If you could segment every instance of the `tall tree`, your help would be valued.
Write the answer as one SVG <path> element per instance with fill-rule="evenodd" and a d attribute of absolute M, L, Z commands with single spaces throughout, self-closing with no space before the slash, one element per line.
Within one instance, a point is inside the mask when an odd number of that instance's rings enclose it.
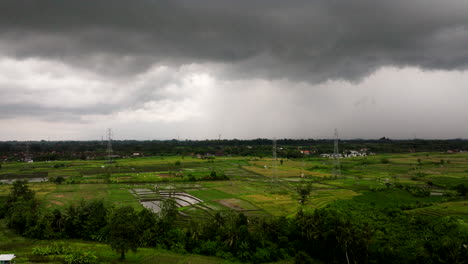
<path fill-rule="evenodd" d="M 21 198 L 25 201 L 29 201 L 34 199 L 35 198 L 35 194 L 33 190 L 29 189 L 29 187 L 26 180 L 20 180 L 14 182 L 11 189 L 10 195 L 9 195 L 7 203 L 12 203 L 17 201 Z"/>
<path fill-rule="evenodd" d="M 121 254 L 121 260 L 125 259 L 125 253 L 131 250 L 136 252 L 139 242 L 139 237 L 140 235 L 138 225 L 138 216 L 133 207 L 129 206 L 125 206 L 117 209 L 113 212 L 110 218 L 109 224 L 110 228 L 110 232 L 109 243 L 111 248 L 115 250 Z"/>
<path fill-rule="evenodd" d="M 300 183 L 301 184 L 297 186 L 296 191 L 300 197 L 299 202 L 302 205 L 304 205 L 308 198 L 312 190 L 312 185 L 309 183 L 305 183 L 307 182 L 303 181 Z"/>
<path fill-rule="evenodd" d="M 177 204 L 173 198 L 167 198 L 169 199 L 164 199 L 161 203 L 161 210 L 159 214 L 161 220 L 166 224 L 171 224 L 176 218 L 178 213 L 177 208 Z"/>
<path fill-rule="evenodd" d="M 158 237 L 158 224 L 155 215 L 151 210 L 145 208 L 138 213 L 138 226 L 140 234 L 140 239 L 139 245 L 143 247 L 152 246 L 156 246 Z"/>
<path fill-rule="evenodd" d="M 7 225 L 12 228 L 17 232 L 21 234 L 24 234 L 28 228 L 33 227 L 38 217 L 38 204 L 35 198 L 35 194 L 33 190 L 29 189 L 26 181 L 15 181 L 12 186 L 8 199 L 4 207 L 5 216 L 7 221 Z"/>

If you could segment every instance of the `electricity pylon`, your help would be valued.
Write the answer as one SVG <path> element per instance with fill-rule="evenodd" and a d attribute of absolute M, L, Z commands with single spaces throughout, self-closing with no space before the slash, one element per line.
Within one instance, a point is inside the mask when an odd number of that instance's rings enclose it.
<path fill-rule="evenodd" d="M 333 167 L 332 175 L 334 178 L 338 178 L 341 177 L 341 173 L 340 156 L 338 142 L 339 138 L 338 137 L 338 132 L 336 128 L 334 133 L 335 137 L 334 142 Z"/>
<path fill-rule="evenodd" d="M 113 154 L 112 145 L 112 130 L 113 129 L 109 128 L 107 130 L 108 143 L 107 141 L 107 161 L 108 163 L 112 163 L 112 152 Z"/>

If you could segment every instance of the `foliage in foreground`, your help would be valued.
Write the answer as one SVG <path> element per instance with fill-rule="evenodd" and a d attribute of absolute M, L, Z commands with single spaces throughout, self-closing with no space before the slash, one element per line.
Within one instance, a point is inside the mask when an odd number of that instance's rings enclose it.
<path fill-rule="evenodd" d="M 421 217 L 405 213 L 403 209 L 413 207 L 409 199 L 405 198 L 408 192 L 397 188 L 393 191 L 369 192 L 350 201 L 341 201 L 322 209 L 318 209 L 311 213 L 300 210 L 294 218 L 247 218 L 244 214 L 228 213 L 216 213 L 212 219 L 192 220 L 186 228 L 176 227 L 173 222 L 178 218 L 175 202 L 169 199 L 163 205 L 161 213 L 156 215 L 145 209 L 137 212 L 131 207 L 114 208 L 101 201 L 82 201 L 77 204 L 71 204 L 62 211 L 40 211 L 33 193 L 28 188 L 25 182 L 14 183 L 5 209 L 5 216 L 8 226 L 24 236 L 42 239 L 67 238 L 77 238 L 106 242 L 122 256 L 129 250 L 135 250 L 139 247 L 159 247 L 181 253 L 187 252 L 255 263 L 268 262 L 295 257 L 297 263 L 310 263 L 312 258 L 329 263 L 465 263 L 468 258 L 468 234 L 455 218 L 443 218 Z M 64 255 L 64 261 L 71 263 L 88 263 L 99 262 L 92 252 L 75 252 L 59 245 L 48 248 L 35 248 L 32 253 L 39 255 L 48 255 L 57 254 Z M 419 203 L 428 198 L 417 198 Z"/>

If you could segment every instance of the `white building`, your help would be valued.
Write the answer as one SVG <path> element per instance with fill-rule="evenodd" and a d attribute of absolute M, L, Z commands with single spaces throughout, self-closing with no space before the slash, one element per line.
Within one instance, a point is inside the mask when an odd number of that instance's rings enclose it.
<path fill-rule="evenodd" d="M 347 151 L 347 154 L 346 152 L 345 157 L 363 157 L 367 156 L 366 152 L 362 152 L 354 150 L 349 150 L 351 151 Z"/>
<path fill-rule="evenodd" d="M 0 264 L 13 264 L 15 263 L 14 258 L 15 258 L 17 257 L 13 254 L 0 254 Z"/>

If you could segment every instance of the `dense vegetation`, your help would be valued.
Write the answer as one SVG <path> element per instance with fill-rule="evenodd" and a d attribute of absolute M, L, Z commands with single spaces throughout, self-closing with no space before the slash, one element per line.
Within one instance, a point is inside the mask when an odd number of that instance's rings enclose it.
<path fill-rule="evenodd" d="M 160 213 L 155 215 L 147 209 L 136 211 L 130 206 L 116 207 L 99 200 L 81 201 L 76 204 L 70 204 L 63 210 L 46 211 L 40 208 L 34 193 L 24 181 L 16 181 L 12 186 L 8 198 L 1 211 L 7 222 L 8 226 L 23 236 L 40 239 L 76 238 L 106 242 L 124 258 L 128 250 L 136 251 L 138 247 L 159 247 L 173 250 L 180 253 L 189 252 L 258 263 L 275 261 L 295 256 L 296 263 L 312 263 L 312 258 L 329 263 L 465 263 L 468 259 L 468 231 L 466 226 L 460 226 L 456 219 L 450 217 L 442 218 L 413 215 L 404 213 L 401 208 L 419 206 L 424 202 L 430 202 L 430 197 L 414 199 L 406 190 L 393 189 L 391 193 L 381 191 L 371 192 L 348 201 L 340 201 L 324 208 L 309 212 L 299 211 L 294 218 L 279 217 L 273 218 L 251 217 L 230 212 L 216 213 L 212 219 L 192 219 L 188 228 L 181 228 L 174 225 L 177 215 L 177 208 L 172 199 L 165 200 Z M 87 262 L 71 261 L 69 263 L 91 263 L 95 257 L 83 251 L 80 256 L 66 255 L 70 259 L 83 259 Z M 36 248 L 38 254 L 48 249 Z"/>

